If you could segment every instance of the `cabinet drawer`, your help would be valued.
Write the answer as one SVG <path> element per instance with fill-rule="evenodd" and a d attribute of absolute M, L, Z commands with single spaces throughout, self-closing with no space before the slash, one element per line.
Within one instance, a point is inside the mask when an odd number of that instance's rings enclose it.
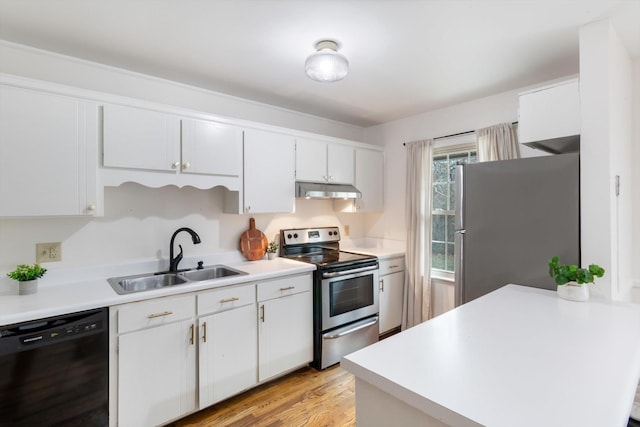
<path fill-rule="evenodd" d="M 384 275 L 405 270 L 404 263 L 404 257 L 394 257 L 396 258 L 385 259 L 379 261 L 379 273 L 381 276 Z"/>
<path fill-rule="evenodd" d="M 257 285 L 257 289 L 258 301 L 263 301 L 289 295 L 291 295 L 312 290 L 311 289 L 312 283 L 311 274 L 304 275 L 301 275 L 262 282 Z"/>
<path fill-rule="evenodd" d="M 254 304 L 256 300 L 255 284 L 247 285 L 220 288 L 206 293 L 199 294 L 197 298 L 197 309 L 198 315 L 210 314 L 244 306 Z"/>
<path fill-rule="evenodd" d="M 118 333 L 123 333 L 131 331 L 169 323 L 190 318 L 195 317 L 195 295 L 185 295 L 182 296 L 159 298 L 141 302 L 128 304 L 123 306 L 118 309 Z"/>

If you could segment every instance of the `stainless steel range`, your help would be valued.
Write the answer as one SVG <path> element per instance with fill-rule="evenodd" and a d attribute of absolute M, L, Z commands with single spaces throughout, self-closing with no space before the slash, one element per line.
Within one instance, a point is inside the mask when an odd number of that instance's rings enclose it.
<path fill-rule="evenodd" d="M 314 358 L 312 365 L 320 370 L 339 362 L 342 356 L 378 341 L 378 314 L 379 310 L 378 279 L 378 259 L 373 256 L 341 251 L 339 247 L 340 234 L 338 227 L 324 227 L 320 228 L 294 229 L 280 230 L 281 256 L 316 265 L 317 269 L 314 273 L 313 296 L 313 307 Z"/>

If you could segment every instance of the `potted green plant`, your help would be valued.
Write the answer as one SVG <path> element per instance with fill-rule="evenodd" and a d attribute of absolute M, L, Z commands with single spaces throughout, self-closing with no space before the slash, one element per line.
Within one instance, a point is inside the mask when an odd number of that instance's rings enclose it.
<path fill-rule="evenodd" d="M 549 275 L 556 280 L 558 295 L 562 298 L 574 301 L 586 301 L 589 297 L 588 283 L 595 283 L 595 277 L 602 278 L 606 271 L 600 266 L 596 264 L 592 264 L 587 268 L 581 268 L 576 265 L 572 265 L 560 264 L 558 255 L 549 260 Z"/>
<path fill-rule="evenodd" d="M 42 277 L 47 271 L 47 269 L 42 267 L 39 264 L 35 263 L 31 265 L 23 264 L 17 265 L 16 269 L 8 273 L 7 276 L 19 282 L 19 294 L 24 295 L 33 294 L 37 292 L 38 279 Z"/>
<path fill-rule="evenodd" d="M 267 247 L 267 255 L 269 260 L 273 260 L 276 257 L 278 248 L 278 243 L 274 240 L 269 243 Z"/>

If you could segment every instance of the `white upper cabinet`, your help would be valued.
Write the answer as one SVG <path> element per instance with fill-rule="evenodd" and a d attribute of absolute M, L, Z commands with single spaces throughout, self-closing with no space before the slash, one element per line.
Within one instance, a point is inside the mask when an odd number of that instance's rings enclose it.
<path fill-rule="evenodd" d="M 152 187 L 171 185 L 183 186 L 188 185 L 203 189 L 221 185 L 230 190 L 239 190 L 241 186 L 242 172 L 242 143 L 243 133 L 241 127 L 210 121 L 187 118 L 174 114 L 134 107 L 106 104 L 103 108 L 103 163 L 105 167 L 102 172 L 105 185 L 118 185 L 128 180 Z"/>
<path fill-rule="evenodd" d="M 519 118 L 518 127 L 519 139 L 521 143 L 526 143 L 567 137 L 580 134 L 580 104 L 579 83 L 577 79 L 568 81 L 526 92 L 519 94 Z"/>
<path fill-rule="evenodd" d="M 355 150 L 355 180 L 354 185 L 360 191 L 363 196 L 359 199 L 353 199 L 345 200 L 337 199 L 333 201 L 333 206 L 335 211 L 348 212 L 382 212 L 384 208 L 384 153 L 380 151 L 357 147 Z"/>
<path fill-rule="evenodd" d="M 102 202 L 98 200 L 97 174 L 98 106 L 92 102 L 45 92 L 0 85 L 0 200 L 0 217 L 38 216 L 96 215 L 102 211 Z"/>
<path fill-rule="evenodd" d="M 124 106 L 106 104 L 103 108 L 103 158 L 104 166 L 165 171 L 177 171 L 180 167 L 180 121 L 178 117 L 167 113 Z"/>
<path fill-rule="evenodd" d="M 326 141 L 298 138 L 296 144 L 296 179 L 302 181 L 354 184 L 354 147 L 344 144 L 331 143 Z"/>
<path fill-rule="evenodd" d="M 186 173 L 233 176 L 240 177 L 242 173 L 242 154 L 243 132 L 241 128 L 211 121 L 184 119 L 182 123 L 182 152 L 181 171 Z"/>
<path fill-rule="evenodd" d="M 294 211 L 295 199 L 295 138 L 289 135 L 259 130 L 249 129 L 245 131 L 244 152 L 244 213 L 286 213 Z"/>
<path fill-rule="evenodd" d="M 355 199 L 355 206 L 357 211 L 362 212 L 380 212 L 383 210 L 384 164 L 384 157 L 383 152 L 358 148 L 356 150 L 355 186 L 362 194 L 362 199 Z"/>

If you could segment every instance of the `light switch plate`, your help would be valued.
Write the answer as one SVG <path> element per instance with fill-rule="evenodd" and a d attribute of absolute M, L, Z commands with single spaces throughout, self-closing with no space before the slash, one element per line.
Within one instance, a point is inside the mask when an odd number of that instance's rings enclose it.
<path fill-rule="evenodd" d="M 62 256 L 61 247 L 61 242 L 50 242 L 46 243 L 36 243 L 36 263 L 56 262 L 61 261 Z"/>

